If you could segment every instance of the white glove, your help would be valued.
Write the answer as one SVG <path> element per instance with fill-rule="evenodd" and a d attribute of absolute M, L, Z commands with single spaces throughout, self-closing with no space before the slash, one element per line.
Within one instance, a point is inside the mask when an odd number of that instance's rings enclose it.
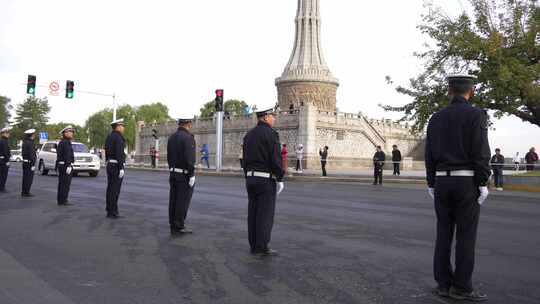
<path fill-rule="evenodd" d="M 280 195 L 284 189 L 284 182 L 278 182 L 277 185 L 277 195 Z"/>
<path fill-rule="evenodd" d="M 73 168 L 70 166 L 66 168 L 66 174 L 69 175 L 71 174 Z"/>
<path fill-rule="evenodd" d="M 194 187 L 196 179 L 195 176 L 192 176 L 189 180 L 189 185 L 192 189 Z"/>
<path fill-rule="evenodd" d="M 10 167 L 10 163 L 9 162 L 5 164 L 8 168 Z"/>
<path fill-rule="evenodd" d="M 122 168 L 119 172 L 119 178 L 122 179 L 123 178 L 125 174 L 125 170 L 123 169 Z"/>
<path fill-rule="evenodd" d="M 428 192 L 429 196 L 433 199 L 435 199 L 435 192 L 434 188 L 428 188 Z"/>
<path fill-rule="evenodd" d="M 488 186 L 481 186 L 480 188 L 479 186 L 480 194 L 480 195 L 478 199 L 478 203 L 481 205 L 485 202 L 489 195 L 489 191 L 487 187 Z"/>
<path fill-rule="evenodd" d="M 34 167 L 36 166 L 32 166 L 31 169 L 32 172 L 34 172 L 36 168 Z"/>

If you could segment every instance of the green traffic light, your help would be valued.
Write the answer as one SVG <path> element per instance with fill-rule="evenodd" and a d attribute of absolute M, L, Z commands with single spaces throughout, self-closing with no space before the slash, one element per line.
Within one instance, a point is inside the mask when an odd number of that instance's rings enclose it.
<path fill-rule="evenodd" d="M 67 95 L 68 100 L 69 99 L 72 99 L 74 96 L 75 95 L 71 92 L 70 91 Z"/>
<path fill-rule="evenodd" d="M 30 94 L 34 94 L 35 93 L 34 88 L 29 88 L 28 93 Z"/>

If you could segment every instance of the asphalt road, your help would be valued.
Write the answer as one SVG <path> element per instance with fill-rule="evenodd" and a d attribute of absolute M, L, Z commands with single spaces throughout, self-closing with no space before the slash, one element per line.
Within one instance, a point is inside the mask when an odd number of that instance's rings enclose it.
<path fill-rule="evenodd" d="M 57 177 L 36 176 L 33 191 L 35 199 L 20 199 L 20 167 L 14 164 L 8 182 L 9 194 L 0 194 L 0 304 L 53 304 L 217 303 L 454 303 L 432 296 L 432 260 L 435 220 L 433 207 L 423 188 L 412 186 L 373 186 L 322 182 L 287 184 L 285 192 L 279 197 L 272 246 L 282 254 L 278 257 L 260 258 L 251 256 L 248 251 L 246 221 L 247 201 L 242 178 L 199 177 L 187 223 L 196 233 L 177 239 L 170 239 L 167 216 L 168 200 L 167 173 L 128 170 L 120 200 L 120 212 L 127 217 L 116 221 L 105 218 L 104 195 L 106 184 L 104 176 L 96 178 L 80 177 L 73 180 L 71 197 L 74 207 L 57 207 L 55 202 Z M 490 296 L 490 303 L 540 303 L 540 198 L 539 194 L 503 193 L 492 196 L 483 208 L 479 231 L 475 285 Z"/>

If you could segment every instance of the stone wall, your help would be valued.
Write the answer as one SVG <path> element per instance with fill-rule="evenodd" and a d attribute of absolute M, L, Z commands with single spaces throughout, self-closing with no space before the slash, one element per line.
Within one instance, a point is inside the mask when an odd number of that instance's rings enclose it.
<path fill-rule="evenodd" d="M 371 166 L 371 161 L 376 146 L 380 145 L 387 154 L 391 153 L 392 145 L 397 144 L 404 157 L 411 157 L 415 160 L 421 160 L 423 152 L 422 143 L 422 137 L 411 135 L 408 127 L 388 121 L 380 121 L 370 120 L 361 115 L 342 113 L 318 111 L 315 106 L 309 104 L 291 112 L 283 112 L 279 115 L 275 129 L 279 132 L 281 142 L 287 144 L 291 167 L 295 157 L 295 148 L 301 143 L 304 147 L 307 168 L 319 168 L 319 148 L 329 145 L 329 168 L 365 168 Z M 233 117 L 224 121 L 224 132 L 223 163 L 224 167 L 239 167 L 238 158 L 245 133 L 256 125 L 257 121 L 254 115 L 249 116 Z M 161 161 L 166 161 L 167 139 L 177 128 L 176 124 L 171 122 L 167 124 L 153 125 L 145 125 L 141 123 L 138 129 L 136 145 L 137 153 L 136 161 L 149 163 L 150 159 L 148 155 L 151 146 L 155 145 L 155 140 L 152 136 L 152 129 L 157 129 L 160 139 L 159 149 Z M 210 162 L 212 166 L 215 161 L 216 140 L 214 119 L 196 119 L 192 132 L 195 136 L 199 151 L 203 144 L 209 145 L 211 155 Z"/>

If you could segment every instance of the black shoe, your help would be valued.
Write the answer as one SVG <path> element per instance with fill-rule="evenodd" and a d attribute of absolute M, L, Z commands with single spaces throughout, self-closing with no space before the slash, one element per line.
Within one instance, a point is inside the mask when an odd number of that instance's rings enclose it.
<path fill-rule="evenodd" d="M 433 293 L 437 296 L 447 298 L 450 296 L 449 293 L 449 288 L 445 287 L 438 286 L 438 287 L 433 290 Z"/>
<path fill-rule="evenodd" d="M 278 256 L 279 254 L 276 250 L 270 249 L 266 249 L 264 250 L 259 250 L 255 251 L 255 254 L 259 256 Z"/>
<path fill-rule="evenodd" d="M 124 217 L 117 214 L 109 214 L 108 213 L 107 218 L 116 219 L 122 218 Z"/>
<path fill-rule="evenodd" d="M 468 292 L 464 292 L 452 287 L 449 292 L 449 297 L 456 300 L 464 300 L 474 302 L 480 302 L 487 301 L 488 299 L 487 295 L 481 293 L 477 291 Z"/>
<path fill-rule="evenodd" d="M 58 203 L 59 206 L 73 206 L 74 204 L 67 202 L 63 203 Z"/>
<path fill-rule="evenodd" d="M 185 228 L 180 229 L 179 232 L 179 233 L 184 234 L 192 234 L 193 232 L 193 231 L 189 229 L 184 227 Z"/>
<path fill-rule="evenodd" d="M 33 197 L 34 197 L 34 195 L 30 193 L 22 193 L 21 196 L 24 197 L 30 197 L 28 198 Z"/>

